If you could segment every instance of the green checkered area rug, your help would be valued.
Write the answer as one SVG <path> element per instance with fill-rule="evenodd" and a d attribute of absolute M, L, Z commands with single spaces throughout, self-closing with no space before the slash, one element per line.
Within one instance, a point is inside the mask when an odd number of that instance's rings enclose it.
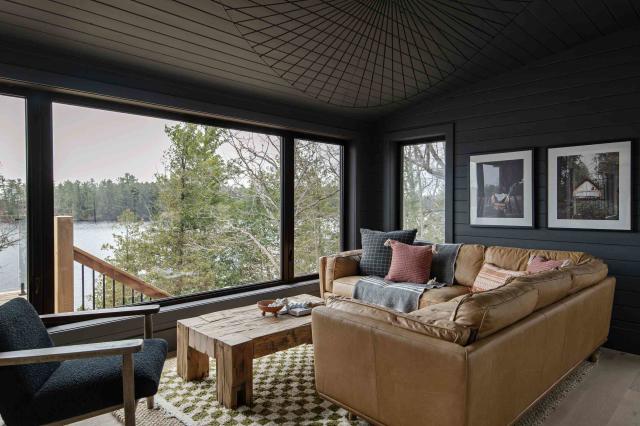
<path fill-rule="evenodd" d="M 166 361 L 157 398 L 157 409 L 147 410 L 144 400 L 139 403 L 136 414 L 137 426 L 245 425 L 368 425 L 364 422 L 350 422 L 346 417 L 347 411 L 320 398 L 315 391 L 313 353 L 313 345 L 304 345 L 254 360 L 254 404 L 251 408 L 244 406 L 234 410 L 224 408 L 216 401 L 215 362 L 211 361 L 209 378 L 199 381 L 186 382 L 177 375 L 175 357 Z M 572 390 L 592 371 L 596 364 L 584 362 L 566 377 L 550 392 L 518 420 L 516 426 L 541 426 L 549 415 Z M 123 410 L 114 412 L 114 416 L 122 422 L 124 417 Z"/>
<path fill-rule="evenodd" d="M 303 345 L 254 360 L 254 403 L 252 407 L 241 406 L 236 410 L 227 409 L 218 403 L 216 396 L 215 361 L 211 360 L 209 377 L 205 380 L 186 382 L 177 375 L 175 358 L 168 360 L 162 375 L 157 401 L 158 410 L 148 410 L 142 400 L 137 408 L 136 418 L 139 425 L 264 425 L 366 425 L 361 422 L 351 422 L 346 419 L 347 411 L 322 399 L 316 394 L 314 380 L 313 345 Z M 119 420 L 123 420 L 123 411 L 113 413 Z"/>

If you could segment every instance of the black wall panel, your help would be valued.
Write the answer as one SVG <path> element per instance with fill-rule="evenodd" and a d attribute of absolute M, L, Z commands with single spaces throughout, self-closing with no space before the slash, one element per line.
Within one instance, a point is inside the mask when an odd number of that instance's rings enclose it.
<path fill-rule="evenodd" d="M 454 241 L 461 242 L 524 247 L 585 251 L 604 259 L 618 281 L 608 346 L 629 352 L 640 353 L 640 233 L 581 230 L 547 230 L 546 193 L 547 182 L 546 163 L 546 147 L 557 145 L 628 139 L 640 144 L 640 29 L 636 28 L 599 39 L 545 59 L 525 68 L 476 85 L 443 98 L 407 109 L 387 118 L 383 124 L 383 131 L 388 133 L 442 123 L 455 123 L 455 144 Z M 468 207 L 468 168 L 469 154 L 506 149 L 520 149 L 535 148 L 535 201 L 536 229 L 477 228 L 469 226 Z M 640 170 L 639 149 L 635 149 L 634 170 Z M 637 201 L 634 207 L 636 223 L 640 217 L 640 208 Z M 633 189 L 639 201 L 640 188 L 637 178 Z"/>

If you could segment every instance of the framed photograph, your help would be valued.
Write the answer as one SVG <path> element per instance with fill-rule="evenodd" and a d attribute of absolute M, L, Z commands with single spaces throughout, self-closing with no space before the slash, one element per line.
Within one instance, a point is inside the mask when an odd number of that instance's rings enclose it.
<path fill-rule="evenodd" d="M 533 190 L 533 150 L 524 150 L 476 155 L 470 155 L 470 168 L 469 172 L 470 180 L 470 225 L 475 226 L 524 227 L 534 227 Z"/>
<path fill-rule="evenodd" d="M 552 148 L 548 148 L 548 228 L 590 229 L 632 231 L 632 174 L 631 170 L 632 152 L 632 141 L 627 141 Z"/>

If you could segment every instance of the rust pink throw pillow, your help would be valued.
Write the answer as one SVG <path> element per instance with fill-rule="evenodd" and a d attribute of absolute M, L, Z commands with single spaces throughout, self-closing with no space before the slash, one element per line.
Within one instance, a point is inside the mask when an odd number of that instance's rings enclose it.
<path fill-rule="evenodd" d="M 388 240 L 385 244 L 391 247 L 392 251 L 392 258 L 391 265 L 385 279 L 397 282 L 406 282 L 423 284 L 428 282 L 430 276 L 430 272 L 432 259 L 432 248 L 430 245 L 424 246 L 418 246 L 406 244 L 393 240 Z"/>
<path fill-rule="evenodd" d="M 570 259 L 564 260 L 549 260 L 542 256 L 538 256 L 532 255 L 529 259 L 526 270 L 531 273 L 536 273 L 548 271 L 561 269 L 566 267 L 571 266 L 572 263 Z"/>

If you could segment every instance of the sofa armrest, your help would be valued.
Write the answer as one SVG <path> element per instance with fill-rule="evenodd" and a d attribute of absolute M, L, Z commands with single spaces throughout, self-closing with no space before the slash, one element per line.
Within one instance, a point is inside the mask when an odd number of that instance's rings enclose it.
<path fill-rule="evenodd" d="M 319 262 L 319 275 L 320 293 L 323 298 L 325 292 L 332 292 L 333 288 L 333 281 L 339 278 L 358 274 L 360 259 L 363 250 L 359 249 L 339 253 L 334 255 L 320 257 Z"/>
<path fill-rule="evenodd" d="M 326 307 L 318 307 L 313 310 L 312 326 L 316 388 L 320 395 L 376 424 L 426 424 L 461 425 L 465 424 L 466 382 L 466 348 L 456 344 L 407 330 L 379 320 Z"/>

